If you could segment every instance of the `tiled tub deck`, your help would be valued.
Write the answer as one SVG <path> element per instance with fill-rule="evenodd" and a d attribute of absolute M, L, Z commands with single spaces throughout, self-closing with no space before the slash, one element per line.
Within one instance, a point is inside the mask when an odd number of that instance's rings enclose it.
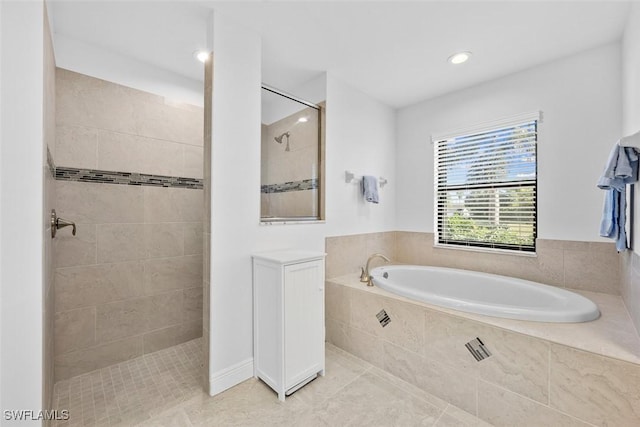
<path fill-rule="evenodd" d="M 394 295 L 376 287 L 370 288 L 359 282 L 357 275 L 348 275 L 328 280 L 326 288 L 326 325 L 327 341 L 418 387 L 443 399 L 494 425 L 517 426 L 640 426 L 640 341 L 621 298 L 617 296 L 585 291 L 579 292 L 598 303 L 602 316 L 596 321 L 577 324 L 557 324 L 512 320 L 465 313 L 414 301 Z M 479 336 L 493 354 L 478 363 L 463 345 Z M 384 308 L 392 320 L 385 328 L 381 326 L 375 315 Z"/>

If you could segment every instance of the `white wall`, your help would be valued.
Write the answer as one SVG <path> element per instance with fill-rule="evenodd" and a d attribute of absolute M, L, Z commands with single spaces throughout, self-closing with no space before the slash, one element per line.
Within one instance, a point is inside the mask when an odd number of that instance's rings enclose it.
<path fill-rule="evenodd" d="M 210 357 L 211 389 L 214 394 L 252 375 L 252 280 L 251 253 L 258 251 L 291 248 L 324 250 L 324 236 L 393 230 L 395 226 L 395 119 L 393 110 L 342 82 L 328 73 L 326 84 L 326 222 L 318 224 L 290 225 L 260 225 L 260 120 L 261 116 L 260 71 L 261 56 L 259 36 L 231 23 L 215 12 L 213 31 L 214 60 L 212 170 L 211 330 Z M 389 183 L 382 191 L 380 205 L 365 204 L 358 192 L 358 186 L 344 183 L 344 169 L 389 177 Z"/>
<path fill-rule="evenodd" d="M 57 66 L 66 69 L 129 87 L 159 95 L 175 101 L 201 106 L 203 105 L 203 83 L 157 67 L 124 55 L 106 50 L 98 46 L 86 43 L 59 33 L 54 33 L 54 46 Z"/>
<path fill-rule="evenodd" d="M 631 8 L 622 42 L 622 102 L 623 108 L 622 115 L 623 119 L 622 126 L 622 135 L 628 135 L 640 131 L 640 4 L 634 3 Z M 633 248 L 636 253 L 640 254 L 640 210 L 640 185 L 634 185 L 635 193 L 633 234 L 632 243 Z"/>
<path fill-rule="evenodd" d="M 589 241 L 600 240 L 598 233 L 604 193 L 595 186 L 604 166 L 610 149 L 620 136 L 621 122 L 620 45 L 616 43 L 577 54 L 568 58 L 540 66 L 399 110 L 397 115 L 398 137 L 397 168 L 398 192 L 397 220 L 399 230 L 433 231 L 433 147 L 430 141 L 431 134 L 538 110 L 543 112 L 544 118 L 539 127 L 538 170 L 538 238 Z"/>
<path fill-rule="evenodd" d="M 275 88 L 295 96 L 296 98 L 316 104 L 326 100 L 326 73 L 322 73 L 317 77 L 291 90 L 286 90 L 279 88 Z M 266 97 L 262 97 L 261 110 L 262 123 L 268 125 L 291 115 L 305 108 L 303 105 L 292 102 L 285 102 L 281 99 L 277 100 L 281 102 L 269 102 Z M 268 85 L 268 82 L 262 82 L 264 83 Z"/>
<path fill-rule="evenodd" d="M 640 131 L 640 4 L 634 3 L 631 7 L 622 41 L 622 100 L 623 112 L 622 134 L 629 135 Z M 638 331 L 640 331 L 640 282 L 634 258 L 624 258 L 623 267 L 623 278 L 622 294 L 625 304 Z M 640 254 L 640 198 L 640 183 L 632 186 L 634 194 L 632 212 L 632 230 L 631 245 L 633 251 L 632 255 L 636 257 Z"/>
<path fill-rule="evenodd" d="M 2 133 L 3 123 L 2 105 L 3 103 L 3 77 L 2 67 L 3 61 L 2 49 L 3 32 L 2 30 L 3 2 L 0 2 L 0 159 L 3 159 L 3 146 L 4 138 Z M 2 282 L 3 273 L 2 264 L 2 244 L 3 238 L 2 226 L 0 226 L 0 377 L 3 372 L 3 361 L 2 352 L 3 346 L 2 342 L 3 320 L 3 310 L 1 301 L 3 301 Z M 0 197 L 2 196 L 3 170 L 2 162 L 0 160 Z M 0 389 L 0 408 L 4 407 L 3 394 L 2 386 Z M 0 205 L 0 224 L 3 224 L 2 219 L 2 209 Z"/>
<path fill-rule="evenodd" d="M 329 73 L 327 83 L 327 118 L 326 141 L 327 160 L 326 171 L 326 201 L 327 235 L 353 234 L 394 230 L 396 226 L 396 140 L 395 135 L 396 123 L 394 110 L 340 80 Z M 380 205 L 363 202 L 359 185 L 345 183 L 345 170 L 349 170 L 359 175 L 371 175 L 388 178 L 389 183 L 380 192 Z"/>
<path fill-rule="evenodd" d="M 622 46 L 623 70 L 622 68 L 623 82 L 622 92 L 623 100 L 623 134 L 627 135 L 633 133 L 640 131 L 640 4 L 634 3 L 632 6 L 625 30 Z"/>
<path fill-rule="evenodd" d="M 213 58 L 214 62 L 211 165 L 211 229 L 210 354 L 210 391 L 214 394 L 252 375 L 252 298 L 250 253 L 256 234 L 256 221 L 259 216 L 260 160 L 260 87 L 261 70 L 260 59 L 261 41 L 257 34 L 244 31 L 221 18 L 218 13 L 213 13 Z"/>
<path fill-rule="evenodd" d="M 0 333 L 1 337 L 0 384 L 0 409 L 42 410 L 43 352 L 43 255 L 43 53 L 43 2 L 3 2 L 0 29 L 1 77 L 0 121 L 3 125 L 0 129 L 1 152 L 0 161 L 0 233 L 2 237 L 0 243 L 0 290 Z M 2 413 L 2 425 L 40 425 L 40 422 L 6 422 Z"/>

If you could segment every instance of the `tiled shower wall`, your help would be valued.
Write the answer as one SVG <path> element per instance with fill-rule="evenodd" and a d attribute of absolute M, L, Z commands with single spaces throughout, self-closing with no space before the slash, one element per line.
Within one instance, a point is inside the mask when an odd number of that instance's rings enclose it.
<path fill-rule="evenodd" d="M 318 122 L 320 115 L 315 109 L 307 108 L 301 111 L 270 124 L 262 124 L 261 153 L 262 158 L 261 179 L 262 188 L 261 199 L 261 208 L 262 216 L 277 217 L 306 216 L 317 216 L 320 208 L 318 204 L 317 185 L 313 189 L 309 189 L 312 179 L 317 182 L 319 166 L 319 147 Z M 286 145 L 286 137 L 281 144 L 277 143 L 274 138 L 288 131 L 290 132 L 289 144 L 291 151 L 285 151 Z M 300 116 L 308 117 L 308 122 L 298 123 Z"/>
<path fill-rule="evenodd" d="M 360 267 L 365 264 L 368 256 L 375 252 L 380 252 L 388 256 L 396 263 L 447 267 L 471 270 L 503 275 L 535 281 L 555 286 L 620 295 L 621 291 L 621 258 L 616 251 L 613 243 L 569 241 L 542 239 L 537 240 L 537 257 L 449 249 L 435 248 L 433 233 L 400 231 L 331 237 L 326 238 L 327 263 L 326 272 L 327 278 L 358 272 Z M 376 260 L 375 266 L 380 265 L 380 260 Z"/>
<path fill-rule="evenodd" d="M 57 208 L 60 217 L 76 222 L 79 232 L 73 238 L 69 228 L 61 229 L 55 240 L 56 263 L 55 286 L 55 378 L 59 380 L 97 369 L 202 336 L 202 224 L 204 204 L 203 189 L 112 184 L 57 180 Z M 58 68 L 56 75 L 56 117 L 57 129 L 56 166 L 198 178 L 202 178 L 203 109 L 199 107 L 172 103 L 161 97 Z"/>
<path fill-rule="evenodd" d="M 43 318 L 43 347 L 44 351 L 43 358 L 43 405 L 44 409 L 51 409 L 54 379 L 54 291 L 53 287 L 54 279 L 54 252 L 50 226 L 50 212 L 55 202 L 55 186 L 53 166 L 53 155 L 55 151 L 55 134 L 56 130 L 55 119 L 55 63 L 53 47 L 47 14 L 45 5 L 44 28 L 44 98 L 43 103 L 44 137 L 43 152 L 44 202 L 43 235 L 44 249 L 44 286 L 43 293 L 44 297 Z"/>

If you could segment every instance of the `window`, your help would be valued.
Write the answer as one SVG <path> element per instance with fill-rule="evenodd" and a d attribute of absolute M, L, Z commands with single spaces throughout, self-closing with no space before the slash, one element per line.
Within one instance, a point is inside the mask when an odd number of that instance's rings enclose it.
<path fill-rule="evenodd" d="M 434 137 L 435 149 L 435 168 L 437 245 L 476 247 L 525 252 L 534 252 L 537 232 L 537 129 L 539 118 L 537 114 L 510 120 L 499 124 L 458 133 Z"/>

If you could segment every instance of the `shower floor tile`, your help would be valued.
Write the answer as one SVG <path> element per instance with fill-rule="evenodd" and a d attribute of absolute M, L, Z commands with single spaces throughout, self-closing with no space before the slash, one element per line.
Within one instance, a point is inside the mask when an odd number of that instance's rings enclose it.
<path fill-rule="evenodd" d="M 150 419 L 152 415 L 179 404 L 203 392 L 201 371 L 203 360 L 202 339 L 197 339 L 179 345 L 81 375 L 55 384 L 53 400 L 54 410 L 69 410 L 70 419 L 66 421 L 58 421 L 52 426 L 127 426 L 136 425 Z"/>
<path fill-rule="evenodd" d="M 275 393 L 260 380 L 250 379 L 214 397 L 203 392 L 201 383 L 202 339 L 198 339 L 57 383 L 54 392 L 54 409 L 69 409 L 70 420 L 53 424 L 57 426 L 181 426 L 189 427 L 206 426 L 335 426 L 406 425 L 427 426 L 489 426 L 477 418 L 329 344 L 326 345 L 326 377 L 320 377 L 287 398 L 285 403 L 279 402 Z"/>

